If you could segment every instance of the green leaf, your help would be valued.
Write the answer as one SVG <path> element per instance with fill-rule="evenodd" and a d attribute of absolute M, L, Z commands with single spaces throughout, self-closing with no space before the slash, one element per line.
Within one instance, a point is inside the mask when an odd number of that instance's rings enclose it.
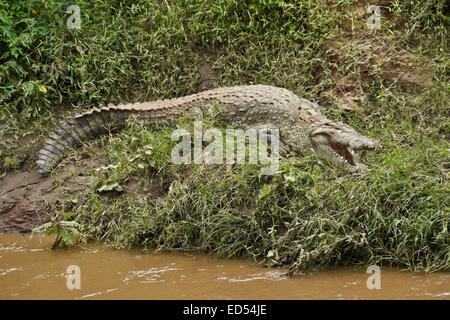
<path fill-rule="evenodd" d="M 118 191 L 123 191 L 123 188 L 118 184 L 120 183 L 116 182 L 114 183 L 104 184 L 99 188 L 97 190 L 98 192 L 113 191 L 113 190 Z"/>
<path fill-rule="evenodd" d="M 64 244 L 69 245 L 73 245 L 73 241 L 72 236 L 65 228 L 61 228 L 59 231 L 59 233 L 61 236 L 64 243 Z"/>
<path fill-rule="evenodd" d="M 260 191 L 259 197 L 261 198 L 266 196 L 270 194 L 272 190 L 272 186 L 267 184 L 266 183 Z"/>
<path fill-rule="evenodd" d="M 74 215 L 74 214 L 75 213 L 71 212 L 58 211 L 58 215 L 60 215 L 67 219 Z M 64 221 L 62 222 L 66 222 L 68 221 Z"/>
<path fill-rule="evenodd" d="M 57 225 L 55 225 L 51 228 L 45 233 L 47 236 L 50 235 L 59 229 L 59 226 Z"/>
<path fill-rule="evenodd" d="M 46 222 L 48 223 L 45 223 L 32 229 L 32 234 L 48 228 L 51 227 L 52 223 L 50 222 Z"/>
<path fill-rule="evenodd" d="M 65 227 L 79 227 L 80 225 L 80 224 L 74 221 L 61 221 L 60 224 Z"/>
<path fill-rule="evenodd" d="M 80 232 L 75 228 L 73 227 L 69 227 L 68 229 L 72 235 L 73 236 L 78 240 L 81 236 Z"/>
<path fill-rule="evenodd" d="M 286 174 L 282 176 L 284 177 L 284 179 L 289 182 L 294 182 L 296 181 L 296 177 L 294 175 Z"/>

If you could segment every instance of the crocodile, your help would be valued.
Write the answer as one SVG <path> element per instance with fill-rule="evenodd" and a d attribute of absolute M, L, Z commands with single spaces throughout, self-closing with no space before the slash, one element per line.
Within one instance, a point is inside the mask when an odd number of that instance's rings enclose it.
<path fill-rule="evenodd" d="M 120 129 L 126 127 L 129 116 L 134 115 L 148 125 L 164 122 L 174 125 L 184 113 L 199 109 L 203 111 L 211 110 L 211 106 L 218 105 L 224 113 L 227 123 L 237 129 L 262 128 L 277 128 L 279 133 L 279 141 L 286 150 L 299 154 L 312 149 L 320 159 L 324 160 L 334 166 L 347 172 L 367 172 L 367 167 L 358 161 L 358 158 L 354 151 L 361 150 L 371 150 L 381 147 L 376 140 L 361 135 L 351 127 L 339 121 L 334 121 L 327 118 L 318 104 L 299 97 L 287 89 L 266 85 L 249 85 L 247 86 L 221 87 L 182 97 L 146 102 L 101 106 L 89 110 L 63 120 L 45 141 L 43 147 L 39 152 L 39 158 L 37 162 L 38 172 L 45 175 L 49 173 L 62 157 L 64 152 L 79 145 L 86 140 L 111 130 Z"/>

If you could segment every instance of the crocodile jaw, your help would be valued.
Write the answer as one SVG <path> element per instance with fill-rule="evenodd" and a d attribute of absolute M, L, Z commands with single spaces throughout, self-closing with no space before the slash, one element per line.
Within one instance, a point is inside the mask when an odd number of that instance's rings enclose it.
<path fill-rule="evenodd" d="M 314 150 L 319 158 L 329 162 L 336 167 L 342 170 L 350 172 L 365 172 L 368 168 L 363 164 L 359 163 L 356 155 L 354 151 L 359 150 L 372 150 L 380 147 L 379 143 L 375 140 L 362 136 L 350 127 L 339 122 L 331 124 L 329 123 L 312 131 L 310 134 L 310 139 Z"/>

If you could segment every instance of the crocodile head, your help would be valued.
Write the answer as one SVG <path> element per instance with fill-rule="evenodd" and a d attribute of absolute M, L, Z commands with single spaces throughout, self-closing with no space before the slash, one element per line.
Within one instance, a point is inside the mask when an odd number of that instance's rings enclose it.
<path fill-rule="evenodd" d="M 363 172 L 367 170 L 366 166 L 358 162 L 357 156 L 354 151 L 363 150 L 372 150 L 380 147 L 379 143 L 375 140 L 366 137 L 358 133 L 351 127 L 340 122 L 332 122 L 330 121 L 323 124 L 310 132 L 310 138 L 312 146 L 319 158 L 329 162 L 336 167 L 345 171 L 354 172 Z"/>

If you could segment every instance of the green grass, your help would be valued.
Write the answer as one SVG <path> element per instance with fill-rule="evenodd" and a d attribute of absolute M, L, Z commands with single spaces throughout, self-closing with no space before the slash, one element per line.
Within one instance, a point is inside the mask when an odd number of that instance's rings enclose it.
<path fill-rule="evenodd" d="M 139 124 L 106 139 L 102 147 L 107 149 L 111 166 L 92 172 L 98 184 L 85 192 L 71 209 L 77 212 L 75 219 L 86 227 L 88 237 L 108 239 L 116 247 L 146 246 L 167 249 L 196 249 L 224 257 L 245 256 L 270 266 L 287 266 L 291 271 L 345 264 L 375 264 L 404 266 L 412 270 L 436 271 L 449 270 L 450 260 L 448 223 L 450 190 L 448 182 L 449 158 L 449 50 L 448 46 L 449 8 L 445 1 L 395 1 L 382 7 L 382 30 L 370 31 L 365 28 L 365 1 L 348 0 L 330 1 L 242 1 L 234 0 L 212 1 L 136 1 L 127 5 L 120 1 L 73 1 L 81 10 L 81 30 L 68 30 L 65 25 L 67 4 L 62 1 L 31 0 L 14 3 L 0 0 L 0 167 L 2 171 L 32 167 L 36 150 L 60 118 L 100 104 L 152 100 L 194 93 L 199 80 L 198 63 L 209 60 L 217 76 L 215 86 L 260 83 L 285 87 L 303 97 L 320 103 L 330 118 L 344 121 L 365 135 L 378 139 L 384 149 L 363 155 L 363 161 L 372 169 L 366 178 L 341 174 L 310 155 L 283 159 L 280 173 L 272 177 L 260 177 L 258 166 L 175 166 L 170 164 L 171 128 L 143 130 Z M 364 98 L 360 111 L 340 109 L 336 95 L 342 76 L 352 76 L 359 89 L 350 93 Z M 403 68 L 427 79 L 418 87 L 406 87 L 383 76 L 383 65 L 392 60 Z M 161 181 L 165 195 L 155 198 L 140 192 L 133 197 L 123 195 L 119 188 L 133 178 L 138 179 L 144 191 L 152 180 Z M 103 187 L 115 189 L 109 198 L 97 190 Z M 414 59 L 399 61 L 398 57 L 406 54 Z M 181 125 L 191 129 L 189 122 Z"/>
<path fill-rule="evenodd" d="M 272 176 L 260 176 L 258 165 L 209 166 L 195 165 L 170 165 L 171 128 L 146 130 L 135 122 L 130 129 L 108 139 L 107 146 L 113 166 L 108 172 L 100 171 L 95 173 L 96 181 L 110 180 L 124 186 L 130 177 L 139 177 L 141 185 L 145 187 L 151 179 L 161 180 L 167 190 L 166 195 L 152 200 L 144 191 L 133 196 L 114 193 L 110 201 L 99 193 L 89 191 L 84 203 L 77 207 L 76 221 L 89 227 L 88 237 L 96 239 L 103 237 L 118 248 L 145 247 L 149 248 L 199 250 L 227 258 L 238 256 L 244 256 L 267 265 L 288 267 L 292 271 L 346 264 L 372 264 L 405 266 L 412 270 L 429 272 L 447 270 L 449 265 L 448 200 L 448 186 L 444 168 L 448 155 L 448 141 L 429 147 L 430 140 L 418 141 L 415 149 L 401 150 L 392 142 L 385 144 L 387 151 L 366 157 L 365 161 L 372 169 L 367 177 L 348 176 L 317 162 L 314 156 L 298 158 L 290 157 L 282 160 L 279 174 Z"/>

